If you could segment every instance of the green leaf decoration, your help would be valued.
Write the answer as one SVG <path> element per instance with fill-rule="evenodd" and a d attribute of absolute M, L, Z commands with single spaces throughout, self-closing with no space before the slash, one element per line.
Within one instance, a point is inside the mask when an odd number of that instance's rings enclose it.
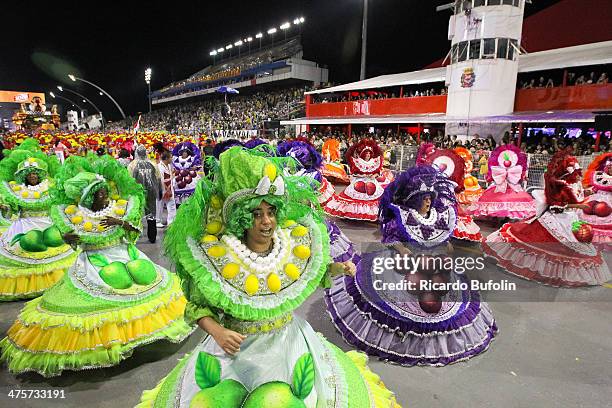
<path fill-rule="evenodd" d="M 17 233 L 13 238 L 10 243 L 10 246 L 12 246 L 16 243 L 21 239 L 21 237 L 25 235 L 24 233 Z"/>
<path fill-rule="evenodd" d="M 221 368 L 219 360 L 215 357 L 205 352 L 199 352 L 197 359 L 195 370 L 195 378 L 196 382 L 201 389 L 206 389 L 215 386 L 220 382 L 221 376 Z"/>
<path fill-rule="evenodd" d="M 128 254 L 131 260 L 136 260 L 139 258 L 139 254 L 137 249 L 135 245 L 131 243 L 128 246 Z"/>
<path fill-rule="evenodd" d="M 573 232 L 577 232 L 583 224 L 586 224 L 586 222 L 582 221 L 574 221 L 572 224 L 572 230 Z"/>
<path fill-rule="evenodd" d="M 91 254 L 93 255 L 88 255 L 88 258 L 90 262 L 91 263 L 95 266 L 99 267 L 103 267 L 109 265 L 110 263 L 107 258 L 103 255 L 99 254 Z"/>
<path fill-rule="evenodd" d="M 309 353 L 304 353 L 297 361 L 294 367 L 293 378 L 292 391 L 295 396 L 300 399 L 303 400 L 308 397 L 314 385 L 315 375 L 314 365 L 312 355 Z"/>
<path fill-rule="evenodd" d="M 505 152 L 503 156 L 504 156 L 504 160 L 509 160 L 509 156 L 508 153 Z"/>

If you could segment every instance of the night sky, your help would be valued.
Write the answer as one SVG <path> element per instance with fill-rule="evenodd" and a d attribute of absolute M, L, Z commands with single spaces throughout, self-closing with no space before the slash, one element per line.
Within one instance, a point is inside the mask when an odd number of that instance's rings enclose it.
<path fill-rule="evenodd" d="M 361 44 L 362 0 L 208 1 L 167 1 L 141 3 L 125 0 L 111 5 L 100 2 L 4 2 L 0 9 L 3 28 L 0 63 L 0 90 L 55 92 L 58 84 L 66 85 L 86 96 L 98 105 L 108 119 L 119 119 L 119 113 L 106 97 L 99 96 L 97 90 L 85 84 L 76 85 L 66 77 L 68 71 L 77 70 L 81 77 L 97 83 L 115 97 L 128 115 L 147 109 L 146 87 L 143 70 L 149 65 L 153 71 L 152 90 L 158 89 L 173 81 L 183 79 L 211 63 L 210 51 L 262 31 L 266 41 L 267 29 L 300 16 L 306 19 L 303 29 L 304 58 L 329 66 L 331 81 L 340 83 L 358 80 Z M 447 29 L 450 11 L 436 13 L 435 6 L 450 2 L 446 0 L 369 0 L 368 59 L 368 77 L 419 69 L 444 56 L 448 50 Z M 560 0 L 535 0 L 525 9 L 528 16 Z M 283 36 L 280 32 L 275 35 L 277 40 Z M 254 38 L 253 47 L 259 46 Z M 74 100 L 74 95 L 65 95 Z"/>

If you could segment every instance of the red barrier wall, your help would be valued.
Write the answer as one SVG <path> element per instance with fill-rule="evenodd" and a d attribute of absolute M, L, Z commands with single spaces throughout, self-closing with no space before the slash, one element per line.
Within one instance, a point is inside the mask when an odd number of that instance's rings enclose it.
<path fill-rule="evenodd" d="M 311 104 L 307 105 L 306 110 L 307 117 L 323 117 L 385 115 L 419 114 L 432 113 L 444 113 L 446 110 L 447 95 L 441 95 L 439 96 L 432 96 L 405 98 L 394 98 L 375 100 L 365 100 L 346 102 L 325 103 Z"/>
<path fill-rule="evenodd" d="M 517 90 L 515 101 L 515 112 L 532 111 L 565 110 L 584 109 L 605 109 L 612 110 L 612 84 L 600 84 L 563 87 L 545 88 L 523 89 Z"/>

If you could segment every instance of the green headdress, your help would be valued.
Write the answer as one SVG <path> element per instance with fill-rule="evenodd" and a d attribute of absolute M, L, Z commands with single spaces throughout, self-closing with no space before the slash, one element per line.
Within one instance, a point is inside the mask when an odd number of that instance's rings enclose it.
<path fill-rule="evenodd" d="M 102 188 L 106 188 L 110 195 L 110 189 L 108 184 L 102 175 L 88 172 L 81 172 L 64 182 L 65 195 L 81 205 L 91 209 L 95 192 Z"/>
<path fill-rule="evenodd" d="M 5 152 L 5 158 L 0 163 L 0 180 L 8 182 L 14 180 L 21 184 L 24 183 L 25 179 L 29 173 L 34 172 L 38 173 L 41 180 L 50 177 L 54 177 L 60 167 L 59 162 L 55 156 L 48 156 L 41 151 L 37 140 L 33 139 L 26 139 L 22 144 L 14 149 Z"/>
<path fill-rule="evenodd" d="M 111 198 L 129 200 L 131 204 L 127 214 L 122 219 L 135 226 L 140 225 L 144 207 L 144 189 L 129 174 L 126 168 L 122 166 L 119 162 L 110 156 L 106 155 L 100 157 L 91 153 L 87 157 L 73 156 L 68 157 L 55 179 L 55 184 L 51 190 L 51 195 L 57 203 L 66 205 L 79 204 L 91 208 L 95 191 L 102 187 L 106 187 Z M 61 210 L 54 208 L 51 212 L 52 219 L 62 232 L 70 231 L 73 226 L 64 224 Z M 107 240 L 117 238 L 124 234 L 123 229 L 118 229 L 113 236 L 106 236 L 102 235 L 98 238 L 88 238 L 86 243 L 93 244 Z M 138 238 L 139 233 L 126 233 L 127 239 L 133 242 Z"/>

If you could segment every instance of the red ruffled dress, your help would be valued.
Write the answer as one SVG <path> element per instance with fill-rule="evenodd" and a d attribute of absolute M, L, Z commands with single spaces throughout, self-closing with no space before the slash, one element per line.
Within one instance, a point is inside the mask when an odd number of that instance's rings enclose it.
<path fill-rule="evenodd" d="M 565 205 L 578 203 L 579 199 L 572 190 L 572 186 L 566 185 L 548 210 L 541 215 L 528 221 L 504 224 L 501 229 L 489 235 L 482 244 L 485 254 L 496 259 L 499 265 L 511 273 L 523 278 L 558 287 L 574 287 L 603 284 L 611 279 L 609 268 L 602 256 L 591 243 L 578 241 L 572 230 L 572 224 L 579 219 L 576 210 L 563 209 Z"/>
<path fill-rule="evenodd" d="M 383 166 L 383 157 L 380 155 L 367 160 L 360 157 L 349 157 L 349 163 L 352 171 L 350 183 L 341 194 L 335 195 L 325 204 L 324 208 L 325 212 L 331 215 L 343 218 L 358 220 L 374 221 L 378 220 L 379 202 L 385 188 L 390 182 L 390 177 L 380 174 Z"/>

